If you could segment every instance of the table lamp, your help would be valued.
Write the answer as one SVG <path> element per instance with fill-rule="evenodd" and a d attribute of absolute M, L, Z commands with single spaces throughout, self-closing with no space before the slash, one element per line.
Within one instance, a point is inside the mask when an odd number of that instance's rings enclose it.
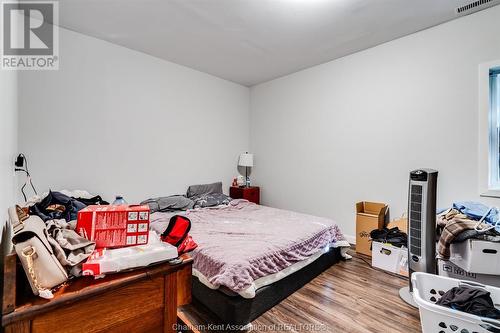
<path fill-rule="evenodd" d="M 247 152 L 244 153 L 240 155 L 238 165 L 241 166 L 245 167 L 246 179 L 246 187 L 249 187 L 250 185 L 250 180 L 248 174 L 248 169 L 249 167 L 253 167 L 253 154 L 251 154 Z"/>

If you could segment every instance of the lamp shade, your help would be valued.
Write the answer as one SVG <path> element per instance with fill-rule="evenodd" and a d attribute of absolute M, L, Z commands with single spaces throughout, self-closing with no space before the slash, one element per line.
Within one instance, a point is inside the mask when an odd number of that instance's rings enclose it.
<path fill-rule="evenodd" d="M 244 153 L 240 155 L 238 165 L 240 166 L 249 167 L 253 167 L 253 154 L 248 153 Z"/>

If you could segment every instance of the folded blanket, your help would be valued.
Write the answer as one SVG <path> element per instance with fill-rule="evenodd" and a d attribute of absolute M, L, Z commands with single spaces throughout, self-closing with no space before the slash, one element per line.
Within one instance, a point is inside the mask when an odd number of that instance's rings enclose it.
<path fill-rule="evenodd" d="M 454 241 L 457 236 L 466 230 L 474 229 L 477 222 L 472 220 L 457 218 L 453 218 L 452 220 L 448 221 L 441 234 L 438 245 L 438 255 L 440 259 L 446 260 L 450 258 L 450 244 Z"/>

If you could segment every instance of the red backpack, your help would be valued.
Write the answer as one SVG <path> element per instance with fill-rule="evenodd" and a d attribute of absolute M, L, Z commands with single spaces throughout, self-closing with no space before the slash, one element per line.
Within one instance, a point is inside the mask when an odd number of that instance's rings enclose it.
<path fill-rule="evenodd" d="M 191 221 L 187 217 L 179 215 L 175 215 L 170 218 L 169 224 L 167 228 L 161 235 L 161 240 L 170 244 L 177 247 L 179 255 L 183 253 L 188 252 L 196 248 L 197 245 L 192 238 L 188 234 L 190 230 L 191 226 Z"/>

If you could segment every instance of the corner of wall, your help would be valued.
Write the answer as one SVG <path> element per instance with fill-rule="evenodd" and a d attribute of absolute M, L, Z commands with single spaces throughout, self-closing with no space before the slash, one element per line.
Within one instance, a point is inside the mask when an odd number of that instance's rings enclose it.
<path fill-rule="evenodd" d="M 0 217 L 1 221 L 0 228 L 0 237 L 1 241 L 0 248 L 0 265 L 3 273 L 3 259 L 5 255 L 11 251 L 10 231 L 10 227 L 8 223 L 8 207 L 16 203 L 15 189 L 16 187 L 15 174 L 13 168 L 13 163 L 15 155 L 17 151 L 18 133 L 18 102 L 19 98 L 18 81 L 18 71 L 2 71 L 0 78 L 0 108 L 2 111 L 0 125 L 0 176 L 2 187 L 0 194 Z"/>

